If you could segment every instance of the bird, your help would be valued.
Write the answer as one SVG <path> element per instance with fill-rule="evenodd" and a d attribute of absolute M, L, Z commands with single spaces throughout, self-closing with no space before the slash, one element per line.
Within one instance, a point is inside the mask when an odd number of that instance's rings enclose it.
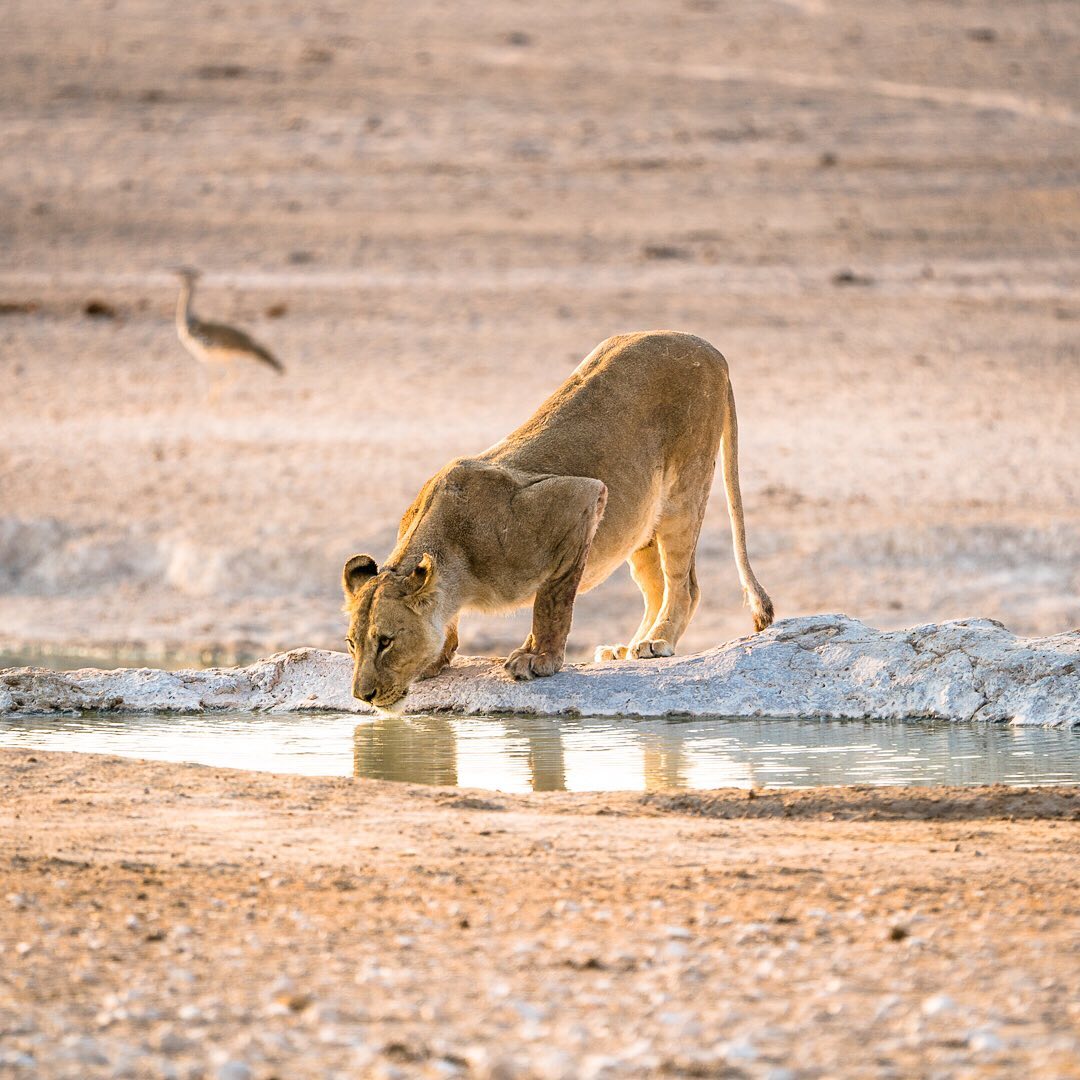
<path fill-rule="evenodd" d="M 248 360 L 266 365 L 279 374 L 284 374 L 285 367 L 273 354 L 244 331 L 225 324 L 203 321 L 192 312 L 192 300 L 200 271 L 187 266 L 175 270 L 181 282 L 176 311 L 176 326 L 180 341 L 188 353 L 205 366 L 206 371 L 225 370 L 227 383 L 231 382 L 240 371 L 240 365 Z M 209 397 L 215 396 L 212 389 Z"/>

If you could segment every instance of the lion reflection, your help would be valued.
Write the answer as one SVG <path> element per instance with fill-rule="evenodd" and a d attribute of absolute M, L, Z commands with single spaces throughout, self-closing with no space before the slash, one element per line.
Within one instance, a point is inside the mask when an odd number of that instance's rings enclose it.
<path fill-rule="evenodd" d="M 490 747 L 483 755 L 491 776 L 460 775 L 458 745 L 460 718 L 447 718 L 435 715 L 384 716 L 356 726 L 354 733 L 354 776 L 422 784 L 456 786 L 460 783 L 500 786 L 514 774 L 533 791 L 566 791 L 568 773 L 564 735 L 565 721 L 533 717 L 469 720 L 470 724 L 490 725 Z M 627 732 L 618 786 L 638 790 L 672 790 L 688 786 L 689 760 L 683 734 L 675 728 L 662 732 L 652 731 L 642 737 Z"/>
<path fill-rule="evenodd" d="M 354 733 L 354 776 L 423 784 L 455 786 L 459 784 L 457 738 L 453 721 L 442 717 L 430 716 L 382 716 L 356 727 Z M 508 719 L 492 722 L 492 734 L 499 736 L 510 757 L 526 765 L 531 789 L 537 791 L 566 790 L 566 771 L 563 745 L 557 722 L 531 719 L 528 723 Z"/>
<path fill-rule="evenodd" d="M 358 725 L 354 732 L 354 776 L 360 777 L 422 784 L 456 786 L 458 782 L 456 736 L 450 721 L 436 716 L 380 716 L 371 722 Z"/>

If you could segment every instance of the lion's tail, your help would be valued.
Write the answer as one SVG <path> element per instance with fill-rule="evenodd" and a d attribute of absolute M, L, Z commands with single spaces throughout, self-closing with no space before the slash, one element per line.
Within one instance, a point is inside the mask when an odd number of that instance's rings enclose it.
<path fill-rule="evenodd" d="M 729 382 L 721 442 L 721 455 L 723 475 L 729 513 L 735 558 L 745 599 L 752 611 L 755 630 L 760 632 L 772 623 L 774 616 L 773 602 L 756 578 L 747 555 L 744 518 L 738 471 L 738 426 L 733 392 Z"/>

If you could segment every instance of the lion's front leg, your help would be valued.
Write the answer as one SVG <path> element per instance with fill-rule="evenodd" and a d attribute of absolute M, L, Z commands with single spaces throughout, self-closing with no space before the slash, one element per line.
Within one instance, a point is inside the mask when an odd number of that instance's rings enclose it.
<path fill-rule="evenodd" d="M 566 642 L 571 626 L 574 601 L 606 500 L 606 488 L 601 482 L 590 478 L 558 477 L 535 485 L 529 492 L 549 503 L 550 520 L 568 519 L 566 529 L 552 554 L 555 565 L 553 575 L 538 588 L 534 602 L 532 631 L 526 641 L 507 658 L 504 669 L 517 680 L 525 680 L 552 675 L 563 667 Z M 543 509 L 543 505 L 529 510 Z"/>
<path fill-rule="evenodd" d="M 571 625 L 574 600 L 587 555 L 587 545 L 577 570 L 546 583 L 537 592 L 533 609 L 533 630 L 521 647 L 511 653 L 504 666 L 515 679 L 524 680 L 553 675 L 563 667 L 566 642 Z"/>
<path fill-rule="evenodd" d="M 422 680 L 431 678 L 437 675 L 450 664 L 456 652 L 458 645 L 457 619 L 447 625 L 443 647 L 436 661 L 420 673 L 418 678 Z"/>

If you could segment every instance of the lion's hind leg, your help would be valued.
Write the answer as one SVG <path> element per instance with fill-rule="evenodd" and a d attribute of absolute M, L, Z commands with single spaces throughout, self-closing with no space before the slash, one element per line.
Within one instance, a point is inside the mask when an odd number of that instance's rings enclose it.
<path fill-rule="evenodd" d="M 634 581 L 641 591 L 645 607 L 643 616 L 637 630 L 628 644 L 597 646 L 594 658 L 596 662 L 625 659 L 640 640 L 645 638 L 655 621 L 663 603 L 664 593 L 664 576 L 655 536 L 644 546 L 631 554 L 627 561 Z"/>
<path fill-rule="evenodd" d="M 656 537 L 663 578 L 662 604 L 653 623 L 634 638 L 628 651 L 628 658 L 671 657 L 697 607 L 700 594 L 696 574 L 695 553 L 705 506 L 705 499 L 691 496 L 665 514 L 658 524 Z"/>

